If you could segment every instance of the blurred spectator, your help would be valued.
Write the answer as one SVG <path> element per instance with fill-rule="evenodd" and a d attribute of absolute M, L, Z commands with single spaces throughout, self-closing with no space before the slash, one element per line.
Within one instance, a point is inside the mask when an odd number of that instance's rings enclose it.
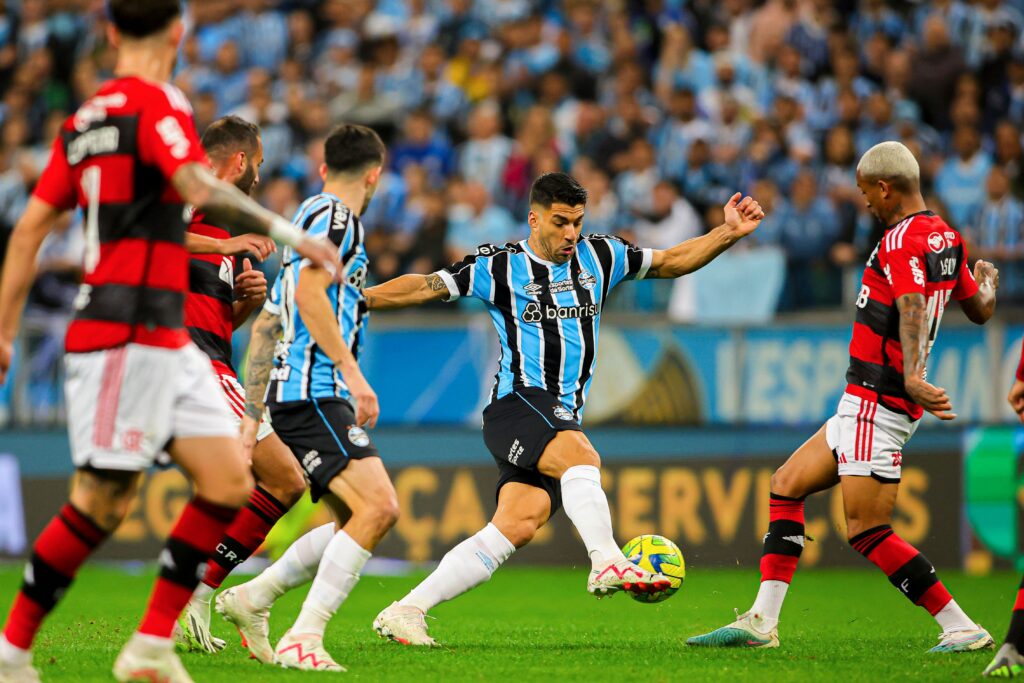
<path fill-rule="evenodd" d="M 692 205 L 680 195 L 678 187 L 672 181 L 662 180 L 657 183 L 653 189 L 651 203 L 651 213 L 633 224 L 631 231 L 635 242 L 654 249 L 667 249 L 686 240 L 703 234 L 703 221 Z"/>
<path fill-rule="evenodd" d="M 996 166 L 989 172 L 985 185 L 985 200 L 967 231 L 969 237 L 973 238 L 974 248 L 972 257 L 993 261 L 1000 270 L 1000 293 L 1012 300 L 1019 301 L 1024 293 L 1024 240 L 1020 230 L 1024 222 L 1024 204 L 1011 194 L 1011 179 L 1003 168 Z"/>
<path fill-rule="evenodd" d="M 421 166 L 427 173 L 432 187 L 441 187 L 446 179 L 452 174 L 455 166 L 454 152 L 446 139 L 435 130 L 432 118 L 428 111 L 415 110 L 406 117 L 404 124 L 404 135 L 391 149 L 390 157 L 392 168 L 400 174 L 404 174 L 406 168 L 412 165 Z"/>
<path fill-rule="evenodd" d="M 482 184 L 487 193 L 493 196 L 499 191 L 504 172 L 512 152 L 513 141 L 501 134 L 501 125 L 500 112 L 497 106 L 491 103 L 485 103 L 477 106 L 470 115 L 468 126 L 469 139 L 462 146 L 459 152 L 459 171 L 464 178 L 472 179 Z"/>
<path fill-rule="evenodd" d="M 935 191 L 946 207 L 949 222 L 956 228 L 962 228 L 968 225 L 980 208 L 985 198 L 985 186 L 992 164 L 990 156 L 981 149 L 979 131 L 963 125 L 955 131 L 952 144 L 956 156 L 947 160 L 941 168 L 935 180 Z"/>
<path fill-rule="evenodd" d="M 944 132 L 950 128 L 949 109 L 948 104 L 952 98 L 957 79 L 965 68 L 963 59 L 960 49 L 951 43 L 945 22 L 941 16 L 933 15 L 924 21 L 921 48 L 912 61 L 912 72 L 914 76 L 908 88 L 909 94 L 920 106 L 923 120 L 933 127 Z"/>
<path fill-rule="evenodd" d="M 526 237 L 525 233 L 520 236 L 517 222 L 508 210 L 493 203 L 486 187 L 483 183 L 472 180 L 467 182 L 453 185 L 449 195 L 450 207 L 448 211 L 447 247 L 449 255 L 449 262 L 460 260 L 465 254 L 473 252 L 477 246 L 484 244 L 500 245 Z"/>

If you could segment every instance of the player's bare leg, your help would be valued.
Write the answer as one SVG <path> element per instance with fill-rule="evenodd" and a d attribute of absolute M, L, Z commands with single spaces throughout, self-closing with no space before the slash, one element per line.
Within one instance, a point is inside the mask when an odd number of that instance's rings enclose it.
<path fill-rule="evenodd" d="M 689 638 L 686 644 L 698 646 L 727 647 L 777 647 L 779 643 L 777 629 L 780 611 L 805 543 L 804 522 L 804 500 L 808 495 L 831 488 L 839 482 L 836 463 L 832 451 L 827 444 L 824 426 L 794 452 L 772 476 L 771 483 L 769 525 L 760 566 L 761 580 L 758 594 L 752 607 L 745 613 L 739 614 L 733 623 L 706 634 Z"/>
<path fill-rule="evenodd" d="M 924 608 L 935 618 L 942 630 L 939 644 L 930 652 L 960 652 L 990 647 L 994 644 L 991 636 L 964 613 L 937 576 L 934 568 L 924 555 L 897 535 L 890 526 L 898 488 L 898 483 L 884 483 L 868 476 L 843 476 L 841 482 L 849 543 L 883 571 L 893 585 L 915 604 Z"/>
<path fill-rule="evenodd" d="M 171 683 L 191 681 L 174 651 L 173 631 L 177 619 L 197 586 L 200 567 L 209 559 L 225 530 L 245 503 L 252 489 L 253 479 L 243 458 L 239 441 L 229 437 L 191 437 L 174 439 L 169 449 L 172 459 L 185 470 L 193 482 L 195 494 L 180 515 L 160 556 L 161 567 L 148 605 L 139 628 L 122 650 L 114 664 L 114 676 L 120 681 L 147 680 L 165 680 Z"/>
<path fill-rule="evenodd" d="M 295 623 L 276 645 L 277 662 L 286 667 L 313 670 L 344 671 L 323 648 L 323 635 L 327 624 L 359 580 L 360 572 L 378 543 L 398 519 L 399 509 L 395 490 L 379 456 L 352 460 L 330 483 L 330 492 L 342 501 L 351 512 L 351 516 L 340 531 L 333 536 L 325 549 L 315 577 Z"/>
<path fill-rule="evenodd" d="M 69 501 L 51 521 L 35 541 L 22 586 L 13 603 L 0 640 L 0 680 L 15 682 L 40 680 L 31 663 L 31 645 L 45 618 L 67 591 L 78 569 L 109 535 L 113 533 L 127 514 L 138 488 L 139 474 L 135 472 L 104 470 L 78 470 L 74 476 Z"/>
<path fill-rule="evenodd" d="M 373 622 L 373 629 L 382 637 L 407 645 L 435 646 L 436 642 L 428 635 L 425 615 L 436 605 L 454 598 L 487 581 L 515 550 L 528 544 L 550 517 L 551 499 L 545 490 L 519 482 L 507 482 L 499 491 L 497 509 L 490 523 L 478 532 L 449 550 L 434 571 L 403 598 L 382 611 Z"/>
<path fill-rule="evenodd" d="M 305 491 L 306 485 L 298 464 L 291 452 L 275 433 L 270 433 L 253 448 L 252 468 L 258 482 L 246 505 L 239 513 L 218 544 L 215 552 L 208 562 L 204 576 L 179 621 L 179 639 L 191 649 L 213 653 L 223 649 L 225 641 L 212 635 L 210 628 L 210 612 L 213 595 L 231 571 L 250 557 L 262 544 L 273 525 L 289 510 Z M 252 631 L 258 643 L 266 643 L 266 649 L 255 657 L 261 661 L 272 661 L 272 650 L 264 634 L 262 638 L 257 634 L 265 632 L 265 618 L 257 616 L 257 622 L 239 627 L 245 645 L 249 641 L 248 631 Z"/>
<path fill-rule="evenodd" d="M 601 485 L 600 468 L 600 457 L 582 431 L 559 431 L 547 445 L 537 463 L 537 469 L 542 474 L 559 480 L 563 504 L 566 514 L 582 538 L 592 563 L 592 569 L 587 586 L 587 591 L 599 598 L 623 590 L 630 592 L 656 592 L 667 589 L 671 582 L 665 577 L 647 572 L 631 562 L 624 556 L 614 538 L 608 501 Z"/>

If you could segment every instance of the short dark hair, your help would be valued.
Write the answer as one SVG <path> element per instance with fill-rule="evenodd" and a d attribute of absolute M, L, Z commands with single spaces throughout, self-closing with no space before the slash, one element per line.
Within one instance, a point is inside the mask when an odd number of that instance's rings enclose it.
<path fill-rule="evenodd" d="M 248 152 L 255 151 L 260 134 L 258 126 L 235 115 L 229 115 L 215 120 L 207 127 L 202 136 L 201 143 L 208 156 L 212 157 L 232 154 L 240 149 Z"/>
<path fill-rule="evenodd" d="M 107 13 L 109 18 L 120 33 L 136 38 L 144 38 L 157 33 L 167 28 L 175 18 L 182 14 L 180 0 L 107 0 Z"/>
<path fill-rule="evenodd" d="M 562 203 L 573 206 L 587 203 L 587 191 L 570 175 L 560 172 L 553 172 L 542 175 L 535 180 L 530 191 L 530 205 L 537 204 L 548 210 L 553 203 Z"/>
<path fill-rule="evenodd" d="M 384 144 L 378 134 L 371 128 L 355 124 L 340 124 L 329 133 L 324 144 L 324 159 L 329 171 L 333 173 L 350 174 L 363 172 L 369 168 L 383 164 L 386 150 Z"/>

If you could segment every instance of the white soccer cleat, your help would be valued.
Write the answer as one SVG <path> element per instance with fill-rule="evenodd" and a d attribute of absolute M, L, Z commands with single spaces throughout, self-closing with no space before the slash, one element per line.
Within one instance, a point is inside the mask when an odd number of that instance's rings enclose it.
<path fill-rule="evenodd" d="M 253 606 L 247 595 L 245 584 L 224 590 L 215 598 L 216 611 L 237 628 L 242 640 L 243 646 L 247 648 L 253 657 L 263 663 L 273 663 L 275 659 L 274 650 L 269 641 L 269 609 Z"/>
<path fill-rule="evenodd" d="M 395 602 L 378 614 L 373 623 L 373 628 L 379 636 L 405 645 L 411 645 L 431 647 L 437 646 L 436 641 L 428 634 L 425 614 L 417 608 L 412 606 L 404 606 Z"/>
<path fill-rule="evenodd" d="M 37 671 L 32 665 L 30 661 L 15 663 L 5 662 L 0 659 L 0 683 L 41 683 L 41 679 Z"/>
<path fill-rule="evenodd" d="M 654 593 L 666 590 L 672 586 L 669 579 L 662 575 L 649 572 L 627 559 L 622 559 L 591 570 L 586 591 L 599 598 L 621 591 L 625 591 L 633 593 Z"/>
<path fill-rule="evenodd" d="M 174 651 L 173 642 L 162 643 L 158 638 L 135 633 L 121 651 L 114 664 L 113 673 L 116 680 L 122 683 L 137 681 L 149 683 L 194 683 Z"/>
<path fill-rule="evenodd" d="M 200 651 L 210 653 L 216 653 L 224 649 L 226 641 L 212 635 L 210 627 L 210 601 L 193 596 L 180 616 L 174 634 L 176 642 L 188 651 Z"/>
<path fill-rule="evenodd" d="M 748 612 L 741 615 L 736 609 L 736 620 L 732 623 L 708 633 L 687 639 L 686 644 L 691 646 L 706 647 L 770 648 L 778 648 L 780 643 L 776 626 L 767 630 L 760 615 Z"/>
<path fill-rule="evenodd" d="M 314 634 L 292 634 L 290 629 L 277 644 L 276 653 L 276 662 L 284 668 L 314 671 L 345 672 L 345 667 L 335 662 L 329 653 L 324 649 L 322 636 Z"/>
<path fill-rule="evenodd" d="M 978 624 L 976 629 L 969 629 L 946 631 L 939 635 L 939 644 L 929 650 L 928 653 L 948 653 L 965 652 L 994 647 L 994 641 L 990 634 Z"/>

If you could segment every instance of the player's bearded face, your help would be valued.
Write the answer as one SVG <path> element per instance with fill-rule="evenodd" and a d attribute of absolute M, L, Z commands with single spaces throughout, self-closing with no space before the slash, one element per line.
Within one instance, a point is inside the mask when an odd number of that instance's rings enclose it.
<path fill-rule="evenodd" d="M 246 159 L 247 165 L 245 170 L 234 183 L 244 194 L 251 194 L 253 187 L 258 183 L 259 177 L 259 168 L 263 162 L 262 145 L 258 144 L 256 149 L 246 155 Z"/>
<path fill-rule="evenodd" d="M 574 206 L 554 202 L 549 209 L 534 205 L 531 211 L 530 222 L 531 230 L 530 245 L 541 257 L 554 263 L 564 263 L 571 259 L 577 247 L 577 243 L 582 232 L 585 206 L 581 204 Z"/>

